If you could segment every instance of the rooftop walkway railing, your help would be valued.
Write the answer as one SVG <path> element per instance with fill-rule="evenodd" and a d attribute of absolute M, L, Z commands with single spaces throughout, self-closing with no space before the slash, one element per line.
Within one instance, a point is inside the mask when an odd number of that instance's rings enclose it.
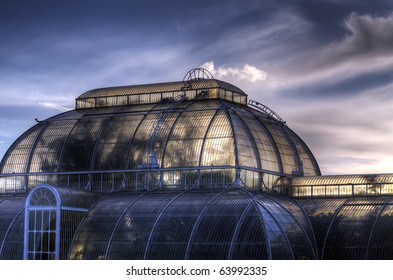
<path fill-rule="evenodd" d="M 205 167 L 146 169 L 94 171 L 66 172 L 24 173 L 0 174 L 0 194 L 5 193 L 16 193 L 27 192 L 35 186 L 42 184 L 48 184 L 60 187 L 102 192 L 146 190 L 159 189 L 185 189 L 199 188 L 222 189 L 232 187 L 236 185 L 246 186 L 252 188 L 265 188 L 265 184 L 272 185 L 275 179 L 284 174 L 254 168 L 239 166 L 209 166 Z"/>

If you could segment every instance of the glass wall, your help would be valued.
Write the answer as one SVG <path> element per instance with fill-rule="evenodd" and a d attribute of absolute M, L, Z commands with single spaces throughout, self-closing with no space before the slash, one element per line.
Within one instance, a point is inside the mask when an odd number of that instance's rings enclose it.
<path fill-rule="evenodd" d="M 19 260 L 23 259 L 23 243 L 24 210 L 26 195 L 0 195 L 0 259 L 5 260 Z"/>
<path fill-rule="evenodd" d="M 393 258 L 393 239 L 391 235 L 393 228 L 393 217 L 392 212 L 393 202 L 391 196 L 371 196 L 367 197 L 341 198 L 321 198 L 307 199 L 301 203 L 310 218 L 318 244 L 320 259 L 348 259 L 346 260 L 367 259 L 380 260 Z"/>
<path fill-rule="evenodd" d="M 99 201 L 83 221 L 75 237 L 69 259 L 315 259 L 316 255 L 310 232 L 312 232 L 305 216 L 299 207 L 285 198 L 237 189 L 238 190 L 195 190 L 175 192 L 114 193 Z M 294 214 L 284 209 L 289 205 Z"/>
<path fill-rule="evenodd" d="M 294 178 L 283 177 L 279 178 L 274 184 L 274 190 L 283 194 L 296 197 L 314 197 L 349 196 L 367 196 L 389 194 L 393 194 L 393 174 L 374 174 L 360 175 L 334 175 L 305 177 L 292 177 Z"/>
<path fill-rule="evenodd" d="M 247 105 L 247 96 L 243 93 L 234 92 L 228 89 L 214 88 L 191 89 L 174 91 L 167 92 L 163 91 L 162 92 L 136 93 L 114 96 L 88 97 L 79 97 L 76 101 L 76 109 L 83 109 L 116 106 L 147 104 L 151 104 L 163 102 L 168 102 L 175 99 L 176 97 L 184 95 L 186 99 L 190 100 L 195 99 L 211 99 L 222 98 L 226 100 L 244 105 Z"/>

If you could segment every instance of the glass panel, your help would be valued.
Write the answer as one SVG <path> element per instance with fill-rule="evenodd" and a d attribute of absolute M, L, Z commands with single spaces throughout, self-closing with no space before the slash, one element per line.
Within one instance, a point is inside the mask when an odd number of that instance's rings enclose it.
<path fill-rule="evenodd" d="M 95 98 L 88 98 L 90 99 L 86 99 L 85 102 L 85 108 L 91 108 L 95 107 L 96 103 L 96 102 Z"/>
<path fill-rule="evenodd" d="M 188 90 L 184 93 L 186 94 L 186 98 L 189 100 L 191 100 L 195 98 L 196 94 L 196 90 Z M 178 94 L 175 93 L 175 98 Z"/>
<path fill-rule="evenodd" d="M 381 259 L 389 260 L 393 260 L 393 251 L 391 249 L 393 242 L 393 236 L 391 233 L 393 230 L 393 208 L 392 201 L 393 200 L 389 199 L 389 203 L 383 210 L 376 224 L 370 239 L 370 243 L 368 252 L 367 259 L 376 260 L 383 260 Z"/>
<path fill-rule="evenodd" d="M 110 106 L 115 106 L 119 105 L 117 103 L 117 97 L 107 97 L 107 104 L 105 105 Z"/>
<path fill-rule="evenodd" d="M 27 232 L 29 238 L 28 240 L 29 242 L 27 250 L 28 257 L 31 258 L 43 260 L 46 259 L 51 259 L 49 252 L 55 253 L 56 233 L 51 231 L 48 226 L 49 224 L 49 219 L 50 215 L 49 211 L 43 211 L 40 210 L 36 211 L 30 211 L 35 217 L 35 227 Z"/>
<path fill-rule="evenodd" d="M 240 103 L 244 105 L 247 105 L 247 96 L 243 96 L 242 94 Z"/>
<path fill-rule="evenodd" d="M 225 99 L 231 101 L 233 101 L 233 96 L 234 96 L 233 92 L 226 90 L 225 93 Z"/>
<path fill-rule="evenodd" d="M 150 101 L 152 103 L 156 103 L 161 101 L 161 94 L 159 93 L 155 94 L 151 94 Z"/>
<path fill-rule="evenodd" d="M 268 211 L 271 216 L 264 216 L 265 225 L 271 227 L 271 233 L 274 233 L 275 238 L 270 238 L 272 250 L 273 259 L 289 259 L 293 258 L 298 259 L 315 259 L 315 255 L 313 251 L 313 246 L 310 241 L 312 236 L 307 236 L 307 232 L 311 234 L 311 229 L 307 229 L 309 226 L 306 219 L 303 215 L 300 215 L 300 209 L 290 202 L 287 202 L 285 198 L 280 199 L 279 197 L 270 198 L 266 196 L 256 195 L 258 199 L 264 206 L 264 211 Z M 286 246 L 291 251 L 285 251 Z M 287 208 L 289 207 L 293 208 L 292 211 Z M 293 210 L 297 208 L 297 212 Z"/>
<path fill-rule="evenodd" d="M 103 107 L 107 106 L 107 98 L 105 97 L 101 97 L 103 98 L 96 98 L 96 107 Z"/>
<path fill-rule="evenodd" d="M 31 148 L 36 140 L 37 137 L 46 124 L 41 122 L 30 129 L 21 136 L 10 148 L 4 157 L 2 161 L 2 166 L 0 167 L 1 173 L 23 173 L 27 171 L 27 164 L 29 159 Z"/>
<path fill-rule="evenodd" d="M 303 164 L 304 175 L 307 176 L 313 176 L 320 175 L 319 169 L 318 165 L 313 156 L 311 152 L 306 145 L 296 134 L 292 133 L 292 138 L 293 136 L 296 142 L 296 147 L 299 153 L 299 156 Z"/>
<path fill-rule="evenodd" d="M 128 103 L 131 104 L 139 104 L 140 102 L 140 96 L 138 95 L 129 95 L 128 98 Z"/>
<path fill-rule="evenodd" d="M 214 89 L 210 89 L 209 92 L 209 98 L 211 99 L 218 98 L 218 89 L 216 88 Z"/>
<path fill-rule="evenodd" d="M 270 132 L 278 148 L 282 163 L 283 167 L 283 172 L 287 174 L 292 174 L 292 173 L 296 168 L 295 155 L 290 143 L 288 140 L 288 136 L 284 133 L 280 127 L 266 122 L 265 125 L 266 127 Z"/>
<path fill-rule="evenodd" d="M 165 92 L 163 93 L 162 94 L 162 100 L 165 101 L 172 100 L 174 97 L 174 92 Z"/>
<path fill-rule="evenodd" d="M 257 159 L 259 155 L 254 142 L 250 133 L 247 129 L 246 125 L 236 114 L 230 113 L 232 121 L 234 133 L 235 133 L 237 148 L 239 165 L 244 166 L 256 168 L 260 167 L 258 164 Z"/>
<path fill-rule="evenodd" d="M 123 105 L 127 105 L 128 100 L 127 96 L 118 96 L 117 99 L 117 105 L 121 106 Z"/>
<path fill-rule="evenodd" d="M 84 99 L 80 99 L 82 100 L 77 100 L 76 103 L 76 108 L 78 109 L 82 109 L 86 107 L 86 100 Z"/>
<path fill-rule="evenodd" d="M 241 94 L 233 93 L 233 102 L 240 103 L 241 96 L 239 95 Z"/>
<path fill-rule="evenodd" d="M 144 116 L 145 115 L 133 115 L 131 116 L 125 116 L 112 118 L 102 133 L 97 147 L 94 168 L 96 170 L 106 170 L 123 169 L 127 168 L 128 151 L 130 143 L 139 124 Z"/>
<path fill-rule="evenodd" d="M 96 142 L 103 128 L 106 124 L 108 122 L 109 118 L 94 117 L 96 118 L 84 118 L 80 120 L 72 131 L 68 139 L 61 156 L 61 171 L 77 171 L 90 170 L 92 163 L 93 152 L 95 149 Z"/>
<path fill-rule="evenodd" d="M 213 196 L 209 193 L 184 193 L 169 205 L 161 217 L 153 233 L 147 255 L 147 259 L 184 259 L 186 252 L 188 241 L 191 236 L 194 225 L 204 207 Z"/>
<path fill-rule="evenodd" d="M 113 237 L 108 256 L 111 259 L 143 259 L 150 235 L 151 232 L 159 215 L 177 194 L 175 193 L 169 193 L 165 196 L 159 193 L 151 193 L 136 201 L 132 205 L 122 217 L 118 227 Z"/>
<path fill-rule="evenodd" d="M 34 151 L 32 153 L 32 159 L 29 171 L 32 172 L 53 172 L 58 171 L 59 159 L 61 151 L 66 140 L 71 131 L 75 125 L 78 119 L 69 119 L 71 120 L 59 121 L 53 121 L 48 124 L 44 131 L 40 136 L 35 147 Z"/>
<path fill-rule="evenodd" d="M 0 197 L 0 211 L 1 215 L 0 224 L 0 238 L 1 242 L 0 259 L 3 260 L 18 260 L 23 259 L 24 227 L 24 219 L 25 217 L 23 209 L 24 209 L 26 196 L 17 196 L 4 196 Z M 34 228 L 34 213 L 28 216 L 33 218 L 32 222 L 29 221 L 29 228 Z M 34 240 L 34 233 L 28 235 L 28 240 Z M 35 244 L 32 244 L 33 249 Z"/>
<path fill-rule="evenodd" d="M 215 111 L 195 112 L 191 111 L 189 112 L 183 112 L 175 123 L 166 147 L 164 163 L 164 167 L 187 167 L 198 166 L 203 141 L 206 131 Z"/>
<path fill-rule="evenodd" d="M 202 151 L 202 157 L 201 166 L 208 166 L 215 165 L 213 166 L 228 165 L 235 166 L 235 153 L 232 130 L 230 123 L 226 114 L 220 111 L 215 117 L 208 131 L 207 135 Z"/>
<path fill-rule="evenodd" d="M 188 255 L 189 259 L 227 259 L 230 252 L 232 240 L 241 216 L 248 204 L 249 198 L 245 194 L 234 191 L 232 192 L 222 193 L 211 202 L 204 211 L 197 224 L 191 241 Z"/>
<path fill-rule="evenodd" d="M 117 193 L 109 196 L 97 203 L 97 205 L 90 211 L 88 216 L 83 220 L 83 224 L 81 224 L 78 231 L 75 235 L 75 239 L 73 247 L 71 249 L 70 259 L 100 259 L 105 258 L 108 243 L 119 219 L 124 212 L 141 194 L 139 193 L 130 193 L 125 196 L 124 193 Z M 128 224 L 132 224 L 132 220 L 128 220 Z"/>
<path fill-rule="evenodd" d="M 353 260 L 366 258 L 367 247 L 373 226 L 382 206 L 374 205 L 363 205 L 349 205 L 342 208 L 336 217 L 332 226 L 331 232 L 327 239 L 323 257 L 323 259 L 349 259 Z"/>
<path fill-rule="evenodd" d="M 246 260 L 251 259 L 268 259 L 268 251 L 266 243 L 266 236 L 264 230 L 257 207 L 253 206 L 247 209 L 245 214 L 239 222 L 238 225 L 238 232 L 234 241 L 233 248 L 232 259 L 242 259 Z"/>
<path fill-rule="evenodd" d="M 140 95 L 140 102 L 141 104 L 150 103 L 150 94 L 144 94 Z"/>

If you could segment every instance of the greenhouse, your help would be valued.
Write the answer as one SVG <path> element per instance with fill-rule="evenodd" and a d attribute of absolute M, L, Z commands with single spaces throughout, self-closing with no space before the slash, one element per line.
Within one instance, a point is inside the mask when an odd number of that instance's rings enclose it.
<path fill-rule="evenodd" d="M 76 98 L 75 109 L 38 122 L 14 141 L 0 163 L 0 259 L 293 259 L 391 259 L 393 240 L 381 237 L 392 233 L 393 223 L 389 216 L 393 176 L 388 174 L 335 176 L 321 176 L 317 161 L 308 147 L 277 113 L 258 101 L 249 100 L 247 94 L 234 85 L 216 79 L 205 69 L 196 68 L 189 71 L 182 81 L 153 84 L 123 86 L 92 89 Z M 358 242 L 351 236 L 359 234 Z"/>

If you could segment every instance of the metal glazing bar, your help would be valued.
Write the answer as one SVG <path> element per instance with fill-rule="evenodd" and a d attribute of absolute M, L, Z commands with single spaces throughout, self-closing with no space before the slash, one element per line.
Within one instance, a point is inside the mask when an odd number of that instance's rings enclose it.
<path fill-rule="evenodd" d="M 164 166 L 165 156 L 166 151 L 168 142 L 171 138 L 173 131 L 180 117 L 186 110 L 189 107 L 193 104 L 194 104 L 194 102 L 190 102 L 187 106 L 186 105 L 180 113 L 179 111 L 179 115 L 176 118 L 176 119 L 172 125 L 168 134 L 168 136 L 165 142 L 164 148 L 162 153 L 161 166 L 162 167 Z"/>
<path fill-rule="evenodd" d="M 325 236 L 325 238 L 322 246 L 320 258 L 323 259 L 326 245 L 327 241 L 327 240 L 329 237 L 330 232 L 332 228 L 332 226 L 334 222 L 337 217 L 339 212 L 343 209 L 343 207 L 347 205 L 347 202 L 351 200 L 352 198 L 353 197 L 349 198 L 341 205 L 341 206 L 337 208 L 332 218 Z"/>
<path fill-rule="evenodd" d="M 266 226 L 263 216 L 261 212 L 258 208 L 258 203 L 253 195 L 249 192 L 244 189 L 243 188 L 243 192 L 245 192 L 252 200 L 254 204 L 257 209 L 257 212 L 260 219 L 261 224 L 263 228 L 265 236 L 265 240 L 268 254 L 268 259 L 271 260 L 272 260 L 272 250 Z M 266 212 L 266 209 L 265 210 Z"/>
<path fill-rule="evenodd" d="M 130 203 L 121 214 L 118 219 L 113 229 L 109 239 L 108 242 L 105 254 L 105 258 L 104 259 L 108 260 L 109 251 L 111 246 L 112 240 L 116 231 L 119 226 L 121 220 L 127 212 L 137 201 L 148 193 L 149 192 L 147 192 L 137 197 L 137 198 L 130 202 Z"/>
<path fill-rule="evenodd" d="M 107 122 L 103 125 L 96 139 L 92 154 L 92 156 L 90 164 L 90 169 L 94 171 L 94 167 L 97 155 L 97 149 L 100 142 L 102 136 L 104 132 L 108 126 L 115 117 L 117 117 L 117 112 L 119 112 L 121 108 L 120 106 L 116 112 L 115 112 L 109 117 L 108 118 Z"/>
<path fill-rule="evenodd" d="M 258 146 L 252 133 L 249 126 L 248 126 L 247 122 L 245 122 L 243 118 L 241 118 L 239 114 L 235 111 L 234 110 L 234 114 L 238 117 L 239 121 L 243 124 L 247 134 L 253 145 L 253 149 L 255 154 L 257 158 L 257 166 L 260 170 L 262 168 L 261 163 L 261 155 L 260 157 Z"/>
<path fill-rule="evenodd" d="M 375 229 L 376 226 L 383 212 L 386 208 L 388 205 L 392 205 L 388 203 L 393 199 L 390 197 L 386 199 L 385 203 L 381 209 L 378 216 L 376 218 L 373 224 L 371 231 L 369 235 L 369 238 L 367 244 L 365 256 L 365 260 L 367 260 L 369 256 L 370 248 L 371 243 L 372 239 Z"/>
<path fill-rule="evenodd" d="M 318 254 L 315 249 L 316 249 L 316 241 L 314 240 L 315 243 L 313 245 L 313 243 L 310 239 L 308 234 L 306 233 L 304 229 L 299 222 L 291 212 L 283 205 L 277 200 L 270 196 L 265 195 L 267 194 L 261 193 L 261 195 L 270 200 L 281 206 L 282 209 L 290 215 L 299 227 L 303 233 L 306 237 L 308 241 L 312 248 L 312 250 L 316 259 L 318 259 Z M 310 228 L 312 229 L 311 222 L 310 222 L 307 214 L 306 214 L 303 209 L 303 213 L 305 214 L 305 217 L 309 223 Z M 299 208 L 302 208 L 300 205 Z"/>
<path fill-rule="evenodd" d="M 236 225 L 236 227 L 232 236 L 231 240 L 230 249 L 229 247 L 227 258 L 228 260 L 233 259 L 234 242 L 235 242 L 238 237 L 241 225 L 243 225 L 244 219 L 245 216 L 248 212 L 252 205 L 253 201 L 250 201 L 242 213 Z"/>
<path fill-rule="evenodd" d="M 14 218 L 11 222 L 5 234 L 4 235 L 0 248 L 0 259 L 2 259 L 4 245 L 7 239 L 9 233 L 11 229 L 11 228 L 14 224 L 17 219 L 21 214 L 22 213 L 23 213 L 25 209 L 23 207 Z"/>
<path fill-rule="evenodd" d="M 142 259 L 146 260 L 146 258 L 148 250 L 151 240 L 152 237 L 157 224 L 165 210 L 171 205 L 173 201 L 175 201 L 179 196 L 184 195 L 184 192 L 181 193 L 177 195 L 168 202 L 163 208 L 160 212 L 155 221 L 149 235 L 148 240 L 146 244 L 144 254 L 144 258 Z"/>
<path fill-rule="evenodd" d="M 263 129 L 266 135 L 269 139 L 272 146 L 274 150 L 279 167 L 281 173 L 284 173 L 283 161 L 282 160 L 280 151 L 274 138 L 272 134 L 265 124 L 257 117 L 255 117 Z"/>
<path fill-rule="evenodd" d="M 199 214 L 195 222 L 191 231 L 191 233 L 188 240 L 185 254 L 184 258 L 185 260 L 189 259 L 190 249 L 191 242 L 194 236 L 195 232 L 195 231 L 199 225 L 201 219 L 206 210 L 216 198 L 226 192 L 228 192 L 228 190 L 224 190 L 215 195 L 203 208 Z"/>

